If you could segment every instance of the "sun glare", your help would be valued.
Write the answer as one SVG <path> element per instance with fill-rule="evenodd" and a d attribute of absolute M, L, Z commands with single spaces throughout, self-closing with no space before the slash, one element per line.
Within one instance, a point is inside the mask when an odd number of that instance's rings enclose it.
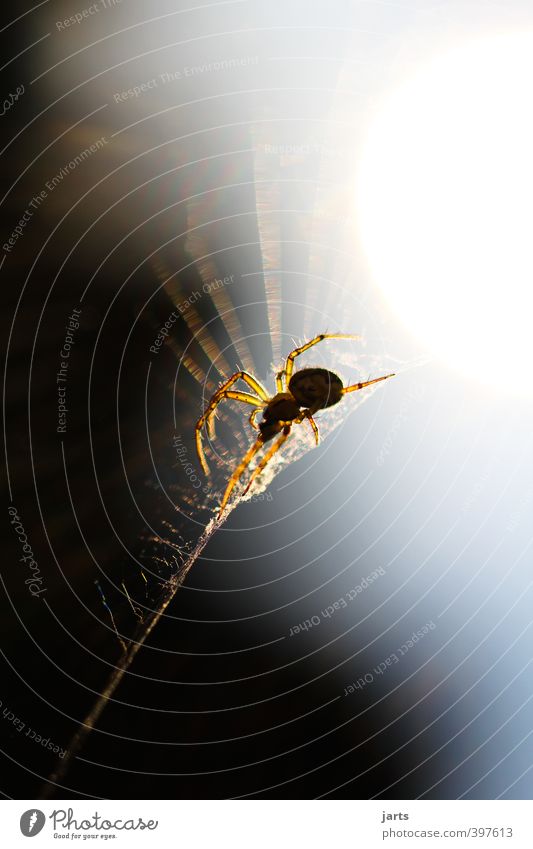
<path fill-rule="evenodd" d="M 409 81 L 400 86 L 379 111 L 366 139 L 359 170 L 356 201 L 362 242 L 374 277 L 403 321 L 427 347 L 453 367 L 501 391 L 528 394 L 532 392 L 533 326 L 533 32 L 481 39 L 436 58 Z"/>

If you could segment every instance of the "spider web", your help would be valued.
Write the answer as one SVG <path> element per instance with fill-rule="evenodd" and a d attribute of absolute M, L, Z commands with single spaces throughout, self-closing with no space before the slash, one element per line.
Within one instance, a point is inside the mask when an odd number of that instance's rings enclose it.
<path fill-rule="evenodd" d="M 209 541 L 239 503 L 270 488 L 279 472 L 293 465 L 316 444 L 308 423 L 297 426 L 245 496 L 243 490 L 255 464 L 247 470 L 222 519 L 216 514 L 229 477 L 257 434 L 248 424 L 249 407 L 228 399 L 218 406 L 215 440 L 205 442 L 210 478 L 204 478 L 194 446 L 194 425 L 216 388 L 235 371 L 243 368 L 258 377 L 274 395 L 274 376 L 289 351 L 321 332 L 361 333 L 363 341 L 327 340 L 296 359 L 295 369 L 314 364 L 339 373 L 346 385 L 397 370 L 376 336 L 365 287 L 356 285 L 357 261 L 353 247 L 353 223 L 344 215 L 351 202 L 346 160 L 330 154 L 338 150 L 347 122 L 340 118 L 346 105 L 340 96 L 318 138 L 315 127 L 302 128 L 305 153 L 286 152 L 288 139 L 293 150 L 292 127 L 269 121 L 262 110 L 250 131 L 254 152 L 249 161 L 218 172 L 194 169 L 179 190 L 195 197 L 185 204 L 184 236 L 150 257 L 149 270 L 158 292 L 139 315 L 148 339 L 157 337 L 170 314 L 178 315 L 157 358 L 151 361 L 145 379 L 146 438 L 152 467 L 135 499 L 150 505 L 142 514 L 151 516 L 143 532 L 137 563 L 128 568 L 121 582 L 111 575 L 101 591 L 103 605 L 118 639 L 119 654 L 110 677 L 69 745 L 68 754 L 51 776 L 44 795 L 54 795 L 105 707 Z M 347 396 L 341 403 L 315 416 L 323 443 L 380 388 L 372 388 Z M 149 395 L 158 385 L 165 402 L 155 419 Z M 309 146 L 307 132 L 318 140 Z M 184 151 L 183 158 L 193 158 L 192 151 Z"/>

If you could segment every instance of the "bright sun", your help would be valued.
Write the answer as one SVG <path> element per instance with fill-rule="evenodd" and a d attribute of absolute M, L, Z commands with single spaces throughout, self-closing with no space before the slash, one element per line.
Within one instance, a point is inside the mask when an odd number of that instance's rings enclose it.
<path fill-rule="evenodd" d="M 468 376 L 473 376 L 501 391 L 532 393 L 533 349 L 533 32 L 480 40 L 440 56 L 394 93 L 378 114 L 365 143 L 357 186 L 357 206 L 362 238 L 373 274 L 406 325 L 438 356 Z"/>

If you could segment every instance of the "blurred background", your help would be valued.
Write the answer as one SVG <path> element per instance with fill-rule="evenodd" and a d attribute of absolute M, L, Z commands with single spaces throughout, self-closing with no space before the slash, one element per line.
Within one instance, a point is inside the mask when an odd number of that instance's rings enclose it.
<path fill-rule="evenodd" d="M 531 105 L 533 11 L 529 2 L 290 2 L 269 4 L 240 0 L 202 4 L 100 0 L 92 5 L 57 0 L 10 9 L 2 28 L 2 247 L 6 485 L 0 709 L 3 796 L 75 798 L 530 798 L 532 790 L 531 559 L 532 526 L 531 341 Z M 324 440 L 317 449 L 306 426 L 298 427 L 259 485 L 218 524 L 213 521 L 227 480 L 254 438 L 244 405 L 228 400 L 219 410 L 216 438 L 206 444 L 211 477 L 205 478 L 194 450 L 194 425 L 219 383 L 241 368 L 250 371 L 274 394 L 274 373 L 292 348 L 323 332 L 360 333 L 361 341 L 325 341 L 296 361 L 336 370 L 347 384 L 393 372 L 397 376 L 316 416 Z"/>

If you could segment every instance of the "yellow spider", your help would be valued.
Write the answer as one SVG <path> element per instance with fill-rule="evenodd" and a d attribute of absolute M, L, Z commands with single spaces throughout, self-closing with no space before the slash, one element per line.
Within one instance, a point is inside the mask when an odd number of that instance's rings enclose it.
<path fill-rule="evenodd" d="M 319 442 L 319 432 L 313 416 L 317 411 L 336 405 L 346 393 L 359 390 L 395 375 L 391 374 L 371 380 L 344 387 L 341 379 L 334 373 L 323 368 L 304 368 L 293 373 L 295 358 L 323 340 L 331 338 L 346 339 L 361 339 L 358 335 L 344 334 L 320 334 L 305 344 L 293 350 L 288 356 L 284 368 L 276 374 L 276 394 L 271 398 L 264 387 L 249 373 L 240 371 L 231 376 L 213 395 L 205 411 L 198 421 L 195 429 L 197 453 L 205 475 L 209 474 L 202 443 L 202 430 L 205 423 L 210 437 L 214 436 L 214 416 L 218 405 L 223 398 L 238 400 L 255 407 L 249 419 L 252 426 L 259 431 L 259 435 L 231 476 L 220 505 L 219 516 L 224 511 L 233 490 L 253 458 L 265 443 L 281 433 L 253 471 L 243 494 L 247 491 L 288 437 L 294 424 L 300 424 L 305 418 L 309 421 L 314 433 L 317 446 Z M 244 381 L 255 394 L 230 388 L 239 380 Z M 258 425 L 254 420 L 260 411 L 264 416 Z"/>

